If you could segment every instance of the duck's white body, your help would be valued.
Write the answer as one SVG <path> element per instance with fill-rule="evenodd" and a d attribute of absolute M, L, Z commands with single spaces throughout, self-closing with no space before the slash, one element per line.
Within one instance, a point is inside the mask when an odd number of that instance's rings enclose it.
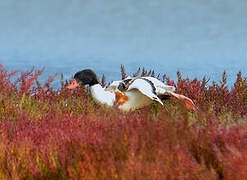
<path fill-rule="evenodd" d="M 95 102 L 103 104 L 110 106 L 113 106 L 115 103 L 118 107 L 118 108 L 124 111 L 128 111 L 137 109 L 148 105 L 156 101 L 163 105 L 162 101 L 154 94 L 152 92 L 152 88 L 147 82 L 140 79 L 136 79 L 129 87 L 127 91 L 123 92 L 120 91 L 116 89 L 113 93 L 113 91 L 107 91 L 99 84 L 94 85 L 89 87 L 89 91 L 95 101 Z"/>
<path fill-rule="evenodd" d="M 93 98 L 97 103 L 105 104 L 109 106 L 113 106 L 115 101 L 115 95 L 114 93 L 109 91 L 105 91 L 105 90 L 100 84 L 96 84 L 94 85 L 89 87 L 89 91 Z"/>
<path fill-rule="evenodd" d="M 139 90 L 133 89 L 132 90 L 125 92 L 125 94 L 128 98 L 128 100 L 122 104 L 119 105 L 118 108 L 124 111 L 128 111 L 138 109 L 142 107 L 146 106 L 154 102 L 153 100 L 139 92 L 137 91 Z"/>
<path fill-rule="evenodd" d="M 163 106 L 163 104 L 162 102 L 154 91 L 152 85 L 148 82 L 140 78 L 139 79 L 135 79 L 128 87 L 124 92 L 118 92 L 118 90 L 115 91 L 117 99 L 117 100 L 119 103 L 119 109 L 126 111 L 137 109 L 148 105 L 154 102 L 157 102 Z M 120 93 L 122 93 L 119 99 L 117 95 L 117 94 Z"/>

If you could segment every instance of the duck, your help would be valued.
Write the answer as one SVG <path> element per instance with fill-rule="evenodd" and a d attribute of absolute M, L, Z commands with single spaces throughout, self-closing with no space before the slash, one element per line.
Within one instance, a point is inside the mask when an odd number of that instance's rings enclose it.
<path fill-rule="evenodd" d="M 170 86 L 165 84 L 159 80 L 153 77 L 127 77 L 126 79 L 122 80 L 113 81 L 107 88 L 103 88 L 100 84 L 96 74 L 92 69 L 86 69 L 75 73 L 74 77 L 71 82 L 66 88 L 72 90 L 82 85 L 89 85 L 89 92 L 96 103 L 104 104 L 111 107 L 117 106 L 121 110 L 126 111 L 132 111 L 154 103 L 158 103 L 162 106 L 164 106 L 162 99 L 169 97 L 174 97 L 184 102 L 186 107 L 189 109 L 194 110 L 195 105 L 191 99 L 183 95 L 175 93 L 175 86 Z"/>

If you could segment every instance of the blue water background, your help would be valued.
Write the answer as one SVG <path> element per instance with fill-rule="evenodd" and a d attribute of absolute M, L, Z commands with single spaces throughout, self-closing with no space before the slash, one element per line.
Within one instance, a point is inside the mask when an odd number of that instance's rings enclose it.
<path fill-rule="evenodd" d="M 200 80 L 204 76 L 216 81 L 220 81 L 222 73 L 225 69 L 228 74 L 229 86 L 235 81 L 237 72 L 241 70 L 246 77 L 247 61 L 247 0 L 106 0 L 102 1 L 96 0 L 44 0 L 40 1 L 30 0 L 6 0 L 0 2 L 0 62 L 10 71 L 18 69 L 24 71 L 34 66 L 38 69 L 45 67 L 45 71 L 40 80 L 44 81 L 50 75 L 63 73 L 66 79 L 70 79 L 76 71 L 86 68 L 93 68 L 100 78 L 104 73 L 108 81 L 121 78 L 120 65 L 124 65 L 128 73 L 135 72 L 139 66 L 154 70 L 158 73 L 166 74 L 176 81 L 176 71 L 180 71 L 184 77 L 194 78 L 198 76 Z M 59 77 L 54 81 L 54 86 L 59 87 Z"/>

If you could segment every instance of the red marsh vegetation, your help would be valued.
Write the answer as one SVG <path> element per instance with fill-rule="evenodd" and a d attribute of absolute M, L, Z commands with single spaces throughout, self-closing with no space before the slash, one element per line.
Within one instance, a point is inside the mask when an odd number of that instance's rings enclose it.
<path fill-rule="evenodd" d="M 209 83 L 205 77 L 203 80 L 183 78 L 180 72 L 176 73 L 178 78 L 175 82 L 166 76 L 157 75 L 153 72 L 139 69 L 133 76 L 149 75 L 157 77 L 161 80 L 176 87 L 176 92 L 186 95 L 195 102 L 197 109 L 193 112 L 187 111 L 185 107 L 174 99 L 166 100 L 164 108 L 154 105 L 132 112 L 124 113 L 115 108 L 109 108 L 94 103 L 84 87 L 71 92 L 65 88 L 67 82 L 61 81 L 61 88 L 53 89 L 51 84 L 55 77 L 50 77 L 44 85 L 39 83 L 38 78 L 44 70 L 37 70 L 33 69 L 27 72 L 9 72 L 1 65 L 0 73 L 0 179 L 126 179 L 196 179 L 200 180 L 217 179 L 246 179 L 247 175 L 247 80 L 239 72 L 232 87 L 226 87 L 226 72 L 223 73 L 221 82 L 215 82 Z M 122 66 L 122 77 L 127 76 Z M 103 76 L 102 85 L 107 84 Z"/>

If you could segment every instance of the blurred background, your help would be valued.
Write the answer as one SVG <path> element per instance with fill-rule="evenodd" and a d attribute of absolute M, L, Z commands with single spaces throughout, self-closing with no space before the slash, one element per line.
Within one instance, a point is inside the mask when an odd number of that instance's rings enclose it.
<path fill-rule="evenodd" d="M 66 79 L 70 79 L 77 71 L 87 68 L 93 69 L 100 77 L 105 73 L 107 81 L 121 79 L 120 64 L 124 65 L 128 73 L 133 73 L 140 67 L 153 70 L 158 73 L 166 74 L 176 81 L 176 72 L 180 71 L 183 77 L 196 78 L 200 79 L 204 76 L 216 81 L 220 81 L 223 70 L 227 71 L 229 84 L 232 84 L 236 77 L 237 72 L 241 70 L 246 77 L 247 59 L 246 49 L 247 45 L 247 0 L 106 0 L 102 1 L 94 0 L 44 0 L 40 1 L 28 0 L 6 0 L 0 2 L 0 61 L 9 71 L 18 69 L 24 71 L 33 67 L 40 69 L 45 67 L 45 71 L 41 78 L 41 82 L 51 75 L 63 73 Z M 53 85 L 58 86 L 60 80 L 58 76 Z"/>

